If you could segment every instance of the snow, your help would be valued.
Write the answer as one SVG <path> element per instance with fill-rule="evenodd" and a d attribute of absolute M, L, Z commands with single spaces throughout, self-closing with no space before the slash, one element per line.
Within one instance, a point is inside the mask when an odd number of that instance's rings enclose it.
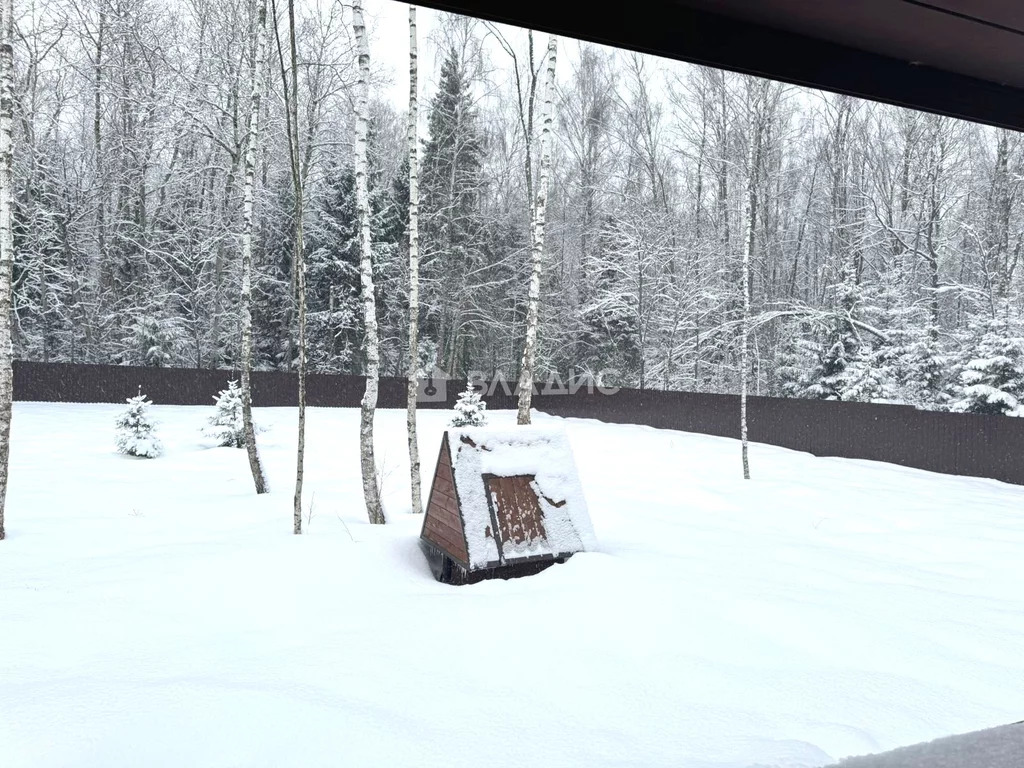
<path fill-rule="evenodd" d="M 1019 723 L 935 740 L 923 744 L 904 747 L 882 755 L 855 757 L 843 761 L 838 768 L 1019 768 L 1024 762 L 1024 724 Z"/>
<path fill-rule="evenodd" d="M 963 393 L 966 399 L 983 401 L 993 404 L 1002 404 L 1009 410 L 1015 409 L 1018 405 L 1017 399 L 1012 395 L 1003 391 L 986 384 L 975 384 L 968 386 L 964 386 Z"/>
<path fill-rule="evenodd" d="M 295 410 L 256 409 L 271 494 L 254 498 L 244 450 L 205 447 L 200 433 L 212 408 L 154 406 L 166 455 L 142 462 L 115 453 L 112 422 L 124 406 L 15 403 L 6 541 L 0 543 L 0 764 L 3 768 L 420 766 L 458 762 L 489 766 L 671 766 L 675 768 L 819 767 L 841 759 L 1017 721 L 1024 710 L 1024 489 L 989 480 L 946 476 L 871 462 L 823 458 L 756 444 L 751 446 L 752 481 L 743 483 L 737 441 L 649 428 L 535 416 L 537 426 L 565 428 L 600 547 L 529 578 L 455 588 L 435 582 L 417 543 L 422 517 L 409 515 L 403 411 L 378 413 L 378 448 L 390 525 L 369 526 L 361 499 L 357 410 L 309 409 L 306 486 L 312 516 L 301 538 L 290 534 Z M 421 413 L 421 445 L 439 445 L 450 412 Z M 494 428 L 512 427 L 514 412 L 491 412 Z"/>
<path fill-rule="evenodd" d="M 517 426 L 501 429 L 479 427 L 450 430 L 449 436 L 454 474 L 464 521 L 470 568 L 478 568 L 499 561 L 495 539 L 487 534 L 492 526 L 485 486 L 480 477 L 486 474 L 506 477 L 534 474 L 533 486 L 543 514 L 545 537 L 516 545 L 512 542 L 504 542 L 501 554 L 509 562 L 528 557 L 564 554 L 596 550 L 597 544 L 568 439 L 563 429 L 531 426 Z"/>

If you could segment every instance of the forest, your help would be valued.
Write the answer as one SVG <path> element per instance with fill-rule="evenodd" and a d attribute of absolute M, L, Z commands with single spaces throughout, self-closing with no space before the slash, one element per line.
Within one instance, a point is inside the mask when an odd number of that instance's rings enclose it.
<path fill-rule="evenodd" d="M 735 393 L 747 381 L 751 394 L 883 402 L 992 414 L 1021 414 L 1024 387 L 1024 142 L 1016 132 L 564 39 L 557 60 L 535 377 L 589 375 L 616 386 Z M 268 56 L 255 44 L 260 4 L 251 0 L 25 0 L 15 17 L 13 344 L 16 358 L 38 361 L 216 368 L 239 366 L 246 166 L 254 98 L 260 141 L 254 148 L 252 320 L 253 368 L 289 371 L 296 366 L 299 292 L 306 301 L 308 371 L 361 373 L 367 370 L 353 137 L 358 66 L 350 7 L 330 0 L 297 4 L 295 72 L 282 51 L 283 13 L 272 4 Z M 455 379 L 476 371 L 517 379 L 527 334 L 535 189 L 540 181 L 539 119 L 546 36 L 439 13 L 424 41 L 436 70 L 421 72 L 419 136 L 419 354 L 424 371 L 435 366 Z M 367 155 L 380 374 L 404 376 L 409 352 L 409 181 L 406 104 L 385 98 L 393 73 L 376 54 L 371 60 Z M 295 233 L 304 238 L 305 271 L 294 270 Z M 291 104 L 281 82 L 295 83 Z"/>

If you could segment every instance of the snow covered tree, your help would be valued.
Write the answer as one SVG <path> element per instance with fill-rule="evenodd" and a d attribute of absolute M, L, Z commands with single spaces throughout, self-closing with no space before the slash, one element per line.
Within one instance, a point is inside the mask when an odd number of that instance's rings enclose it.
<path fill-rule="evenodd" d="M 486 425 L 486 418 L 485 414 L 486 404 L 482 399 L 480 394 L 474 387 L 471 381 L 468 381 L 466 390 L 460 394 L 454 408 L 456 412 L 449 425 L 453 427 L 477 427 Z"/>
<path fill-rule="evenodd" d="M 353 30 L 356 41 L 359 72 L 355 103 L 355 162 L 356 200 L 359 222 L 360 266 L 364 327 L 364 349 L 366 361 L 366 387 L 361 403 L 360 442 L 361 471 L 364 496 L 369 521 L 373 524 L 384 524 L 385 519 L 380 499 L 374 448 L 374 420 L 378 397 L 380 349 L 373 278 L 373 261 L 371 243 L 371 216 L 368 173 L 368 146 L 370 54 L 361 0 L 353 2 Z"/>
<path fill-rule="evenodd" d="M 139 388 L 139 395 L 127 399 L 128 407 L 116 420 L 116 444 L 119 452 L 126 455 L 145 458 L 154 458 L 162 455 L 163 447 L 156 434 L 157 423 L 151 418 L 148 409 L 152 404 Z"/>
<path fill-rule="evenodd" d="M 128 363 L 148 367 L 165 367 L 172 361 L 174 354 L 174 330 L 171 324 L 156 317 L 147 315 L 138 318 L 132 328 L 134 340 L 134 351 L 126 357 Z"/>
<path fill-rule="evenodd" d="M 419 335 L 419 212 L 418 101 L 418 59 L 416 6 L 410 4 L 409 11 L 410 66 L 410 86 L 407 130 L 409 178 L 408 231 L 409 244 L 408 353 L 407 386 L 407 438 L 410 461 L 411 511 L 415 514 L 422 513 L 421 477 L 417 433 L 417 402 L 420 343 Z"/>
<path fill-rule="evenodd" d="M 418 338 L 436 346 L 435 364 L 451 379 L 479 369 L 518 380 L 529 329 L 545 119 L 552 113 L 548 188 L 534 351 L 536 376 L 586 371 L 622 386 L 740 393 L 742 370 L 753 392 L 846 399 L 894 399 L 924 408 L 945 408 L 961 395 L 960 368 L 981 356 L 971 322 L 996 314 L 1017 325 L 1024 319 L 1024 135 L 835 95 L 820 97 L 732 73 L 581 45 L 550 90 L 546 40 L 480 21 L 443 14 L 418 51 L 437 63 L 436 81 L 418 110 L 425 141 L 408 132 L 417 118 L 377 87 L 390 67 L 370 68 L 366 173 L 381 376 L 408 374 L 413 261 L 409 211 L 413 149 L 418 161 Z M 20 64 L 4 87 L 12 93 L 10 233 L 1 225 L 0 263 L 12 270 L 11 334 L 14 357 L 42 362 L 245 368 L 246 306 L 252 310 L 251 368 L 300 371 L 300 408 L 305 408 L 305 372 L 363 373 L 362 229 L 356 197 L 352 107 L 361 90 L 350 5 L 254 0 L 192 0 L 182 3 L 96 1 L 19 14 L 9 57 Z M 740 365 L 742 253 L 750 245 L 749 366 Z M 852 313 L 842 302 L 847 283 L 860 291 Z M 270 74 L 280 77 L 276 99 L 265 97 Z M 785 331 L 802 323 L 798 340 Z M 748 232 L 744 213 L 753 194 Z"/>
<path fill-rule="evenodd" d="M 938 338 L 938 328 L 927 327 L 889 333 L 897 342 L 893 354 L 893 363 L 900 401 L 922 409 L 939 410 L 948 408 L 951 397 L 949 391 L 951 357 L 943 351 Z"/>
<path fill-rule="evenodd" d="M 987 323 L 980 341 L 972 351 L 974 356 L 966 362 L 960 377 L 962 386 L 952 409 L 956 411 L 992 415 L 1019 415 L 1021 405 L 1024 400 L 1024 341 L 1002 318 L 994 318 Z"/>
<path fill-rule="evenodd" d="M 293 498 L 293 533 L 297 535 L 302 533 L 302 493 L 304 476 L 307 342 L 306 337 L 306 270 L 304 246 L 304 177 L 300 141 L 300 129 L 298 106 L 299 91 L 298 78 L 299 63 L 294 0 L 287 1 L 289 53 L 290 67 L 286 66 L 283 49 L 278 37 L 278 59 L 286 112 L 286 132 L 288 141 L 290 173 L 294 195 L 293 248 L 294 293 L 297 298 L 297 328 L 298 432 L 296 459 L 296 480 Z M 272 0 L 273 15 L 276 23 L 277 15 L 276 0 Z"/>
<path fill-rule="evenodd" d="M 246 441 L 245 424 L 243 416 L 243 392 L 237 381 L 229 381 L 227 390 L 221 390 L 215 398 L 216 408 L 216 413 L 210 417 L 208 426 L 204 430 L 204 434 L 217 440 L 219 446 L 241 448 L 246 447 Z"/>
<path fill-rule="evenodd" d="M 11 330 L 12 267 L 14 260 L 13 214 L 14 192 L 12 123 L 14 114 L 13 27 L 13 5 L 11 0 L 3 0 L 0 4 L 0 541 L 5 537 L 4 514 L 7 487 L 13 393 L 13 356 Z"/>
<path fill-rule="evenodd" d="M 741 273 L 742 306 L 740 340 L 740 431 L 743 479 L 750 479 L 748 433 L 748 392 L 750 372 L 749 358 L 750 354 L 751 286 L 751 261 L 755 244 L 758 206 L 757 189 L 758 166 L 761 150 L 760 145 L 764 128 L 764 114 L 767 81 L 757 81 L 758 88 L 752 88 L 748 96 L 748 139 L 746 170 L 747 189 L 744 199 L 744 223 L 745 231 L 742 248 Z"/>
<path fill-rule="evenodd" d="M 484 139 L 473 91 L 474 72 L 470 53 L 453 45 L 444 53 L 437 90 L 430 104 L 427 123 L 429 137 L 423 147 L 418 189 L 420 194 L 419 249 L 422 291 L 419 297 L 423 310 L 420 335 L 438 341 L 437 365 L 452 375 L 463 355 L 466 339 L 464 325 L 467 309 L 474 299 L 474 287 L 469 280 L 469 275 L 478 274 L 485 265 L 484 234 L 486 223 L 481 211 L 485 189 L 483 175 Z"/>
<path fill-rule="evenodd" d="M 551 163 L 551 136 L 554 117 L 554 103 L 556 82 L 555 75 L 557 48 L 557 37 L 549 35 L 546 63 L 547 76 L 544 86 L 543 114 L 540 141 L 540 171 L 534 199 L 531 203 L 531 273 L 529 285 L 525 340 L 518 386 L 518 405 L 517 424 L 526 425 L 531 423 L 530 413 L 536 366 L 540 292 L 543 263 L 549 179 Z"/>
<path fill-rule="evenodd" d="M 841 377 L 841 385 L 838 391 L 839 399 L 846 401 L 869 402 L 894 399 L 897 394 L 893 385 L 892 367 L 887 359 L 887 350 L 874 351 L 866 344 L 862 344 L 849 361 Z"/>
<path fill-rule="evenodd" d="M 253 256 L 252 251 L 255 172 L 262 87 L 260 72 L 266 56 L 266 31 L 267 1 L 260 0 L 252 30 L 252 52 L 249 71 L 251 90 L 248 135 L 244 163 L 243 201 L 243 223 L 241 255 L 241 323 L 242 327 L 241 362 L 241 385 L 239 391 L 239 403 L 242 425 L 241 443 L 247 450 L 247 456 L 257 495 L 267 491 L 266 478 L 259 455 L 252 418 L 250 375 L 253 355 L 252 288 Z"/>
<path fill-rule="evenodd" d="M 777 392 L 779 396 L 791 398 L 807 397 L 806 388 L 807 384 L 806 375 L 817 355 L 817 349 L 810 335 L 809 329 L 803 324 L 795 324 L 786 327 L 783 336 L 785 340 L 776 356 L 775 372 Z"/>
<path fill-rule="evenodd" d="M 358 372 L 365 364 L 360 348 L 363 331 L 363 318 L 360 304 L 359 241 L 360 229 L 355 197 L 356 176 L 350 167 L 329 167 L 325 170 L 320 197 L 312 205 L 307 258 L 307 293 L 309 332 L 309 356 L 311 369 L 318 372 Z"/>
<path fill-rule="evenodd" d="M 837 288 L 837 311 L 828 315 L 818 333 L 818 352 L 812 368 L 807 375 L 806 396 L 816 399 L 841 400 L 851 374 L 847 369 L 856 360 L 862 342 L 851 321 L 859 299 L 859 287 L 854 281 L 852 272 L 848 272 Z"/>

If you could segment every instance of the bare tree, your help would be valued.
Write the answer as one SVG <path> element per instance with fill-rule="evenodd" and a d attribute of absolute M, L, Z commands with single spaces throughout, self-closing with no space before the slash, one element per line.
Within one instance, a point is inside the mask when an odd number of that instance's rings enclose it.
<path fill-rule="evenodd" d="M 296 466 L 296 481 L 293 499 L 293 532 L 299 535 L 302 531 L 302 495 L 304 468 L 305 426 L 306 321 L 305 268 L 303 240 L 303 177 L 300 158 L 298 108 L 298 63 L 294 0 L 288 0 L 290 59 L 290 76 L 285 64 L 284 52 L 276 22 L 276 0 L 271 0 L 275 18 L 275 32 L 286 113 L 286 121 L 291 173 L 294 195 L 294 242 L 293 247 L 294 269 L 298 307 L 297 357 L 298 395 L 298 432 Z"/>
<path fill-rule="evenodd" d="M 251 377 L 253 339 L 252 322 L 252 282 L 253 260 L 252 251 L 255 171 L 262 89 L 260 76 L 266 54 L 266 0 L 260 0 L 253 29 L 252 59 L 250 64 L 251 94 L 247 145 L 245 154 L 243 203 L 243 224 L 241 256 L 242 282 L 241 298 L 242 332 L 241 377 L 243 428 L 249 463 L 257 495 L 267 492 L 267 481 L 260 461 L 252 418 Z"/>
<path fill-rule="evenodd" d="M 532 265 L 529 289 L 525 340 L 519 384 L 517 424 L 530 425 L 530 412 L 536 360 L 536 346 L 539 316 L 540 283 L 543 265 L 544 245 L 548 184 L 551 162 L 551 133 L 553 121 L 557 38 L 550 35 L 548 44 L 547 65 L 540 144 L 541 157 L 539 178 L 536 192 L 532 231 L 531 261 Z"/>
<path fill-rule="evenodd" d="M 4 516 L 7 489 L 13 392 L 13 355 L 11 329 L 11 310 L 13 251 L 14 247 L 13 226 L 14 183 L 13 174 L 13 114 L 14 108 L 13 11 L 12 0 L 1 0 L 0 5 L 0 541 L 5 537 Z"/>
<path fill-rule="evenodd" d="M 744 479 L 750 479 L 748 441 L 747 405 L 749 382 L 750 293 L 750 266 L 755 230 L 754 218 L 756 211 L 755 145 L 757 140 L 754 136 L 759 132 L 755 129 L 756 113 L 750 104 L 750 112 L 747 160 L 747 187 L 744 204 L 745 235 L 743 240 L 741 288 L 743 295 L 740 348 L 740 379 L 741 385 L 740 398 L 741 444 L 743 475 Z"/>
<path fill-rule="evenodd" d="M 975 359 L 984 324 L 999 318 L 1006 340 L 1024 337 L 1024 148 L 1020 135 L 839 96 L 770 88 L 763 102 L 746 76 L 583 46 L 577 72 L 553 93 L 560 152 L 552 157 L 531 373 L 603 375 L 618 385 L 738 393 L 773 395 L 896 400 L 945 409 L 963 395 L 957 368 Z M 16 191 L 11 338 L 15 358 L 51 362 L 241 367 L 243 245 L 246 157 L 250 144 L 253 26 L 260 0 L 59 0 L 20 15 L 14 27 L 13 187 Z M 424 139 L 418 149 L 417 286 L 410 283 L 408 198 L 409 124 L 371 83 L 368 164 L 380 370 L 407 379 L 414 352 L 434 356 L 451 377 L 471 370 L 506 371 L 522 364 L 535 247 L 547 74 L 546 41 L 476 21 L 442 16 L 436 38 L 440 77 L 429 106 L 418 93 Z M 348 3 L 295 3 L 295 62 L 289 72 L 288 2 L 276 0 L 284 100 L 272 83 L 274 38 L 268 38 L 256 147 L 250 278 L 251 368 L 351 373 L 365 370 L 359 234 L 350 148 L 358 62 Z M 753 202 L 749 198 L 750 104 L 756 107 Z M 740 361 L 745 282 L 749 301 L 746 363 Z M 485 57 L 484 28 L 508 55 Z M 419 311 L 412 341 L 408 299 Z M 300 293 L 309 313 L 299 329 Z"/>
<path fill-rule="evenodd" d="M 361 404 L 360 439 L 361 470 L 364 495 L 369 520 L 373 525 L 386 523 L 380 501 L 375 459 L 373 429 L 379 382 L 379 344 L 372 267 L 371 216 L 368 183 L 367 144 L 368 139 L 370 56 L 361 0 L 353 2 L 353 29 L 357 44 L 359 75 L 356 94 L 355 149 L 355 171 L 356 203 L 359 225 L 360 259 L 360 272 L 365 333 L 366 385 Z"/>
<path fill-rule="evenodd" d="M 96 215 L 97 252 L 101 288 L 105 288 L 109 280 L 107 273 L 109 269 L 107 265 L 106 228 L 105 169 L 102 136 L 103 94 L 103 59 L 105 35 L 107 24 L 107 17 L 105 6 L 101 3 L 95 45 L 93 111 L 94 170 L 98 196 Z"/>
<path fill-rule="evenodd" d="M 407 404 L 407 422 L 411 488 L 411 511 L 416 514 L 422 513 L 422 503 L 420 465 L 417 435 L 417 415 L 416 411 L 419 361 L 418 337 L 419 315 L 419 235 L 418 130 L 418 59 L 416 13 L 416 6 L 410 4 L 409 13 L 410 53 L 410 81 L 408 127 L 409 199 L 408 224 L 409 250 L 409 321 L 408 339 L 409 349 Z"/>

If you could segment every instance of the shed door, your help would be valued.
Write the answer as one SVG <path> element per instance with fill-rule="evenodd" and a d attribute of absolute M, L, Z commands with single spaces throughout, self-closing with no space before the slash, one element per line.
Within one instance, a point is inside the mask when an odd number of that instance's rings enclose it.
<path fill-rule="evenodd" d="M 534 475 L 523 475 L 504 477 L 485 475 L 484 479 L 486 487 L 492 522 L 497 533 L 496 540 L 500 552 L 504 560 L 506 545 L 517 545 L 543 542 L 546 535 L 543 523 L 543 515 L 538 499 L 531 485 L 534 479 Z"/>

